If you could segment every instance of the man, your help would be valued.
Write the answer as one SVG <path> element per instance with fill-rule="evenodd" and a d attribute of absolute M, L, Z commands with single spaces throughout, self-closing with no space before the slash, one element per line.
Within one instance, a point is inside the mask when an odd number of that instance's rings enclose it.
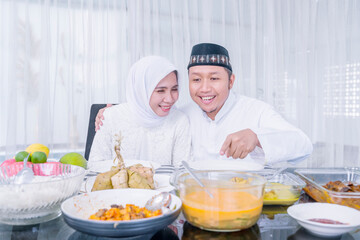
<path fill-rule="evenodd" d="M 236 77 L 232 72 L 228 51 L 224 47 L 209 43 L 201 43 L 193 47 L 188 67 L 189 87 L 190 96 L 194 102 L 186 106 L 183 110 L 189 118 L 192 138 L 192 147 L 195 160 L 205 160 L 229 158 L 237 159 L 238 158 L 259 161 L 263 164 L 286 160 L 295 161 L 306 158 L 312 151 L 312 144 L 306 135 L 299 129 L 291 125 L 278 114 L 270 105 L 255 99 L 237 95 L 231 91 Z M 102 116 L 100 112 L 95 124 L 98 126 Z"/>

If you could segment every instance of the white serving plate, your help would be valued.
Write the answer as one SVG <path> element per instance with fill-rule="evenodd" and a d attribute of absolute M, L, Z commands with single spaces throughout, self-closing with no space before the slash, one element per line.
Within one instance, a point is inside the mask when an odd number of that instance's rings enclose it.
<path fill-rule="evenodd" d="M 263 170 L 264 166 L 258 163 L 247 160 L 230 160 L 218 159 L 216 160 L 211 160 L 199 161 L 189 162 L 189 166 L 194 169 L 199 170 L 225 170 L 244 171 L 256 171 Z"/>
<path fill-rule="evenodd" d="M 171 184 L 170 186 L 170 175 L 158 174 L 154 174 L 154 180 L 155 190 L 165 192 L 169 192 L 175 189 Z M 96 177 L 97 176 L 93 176 L 88 178 L 85 183 L 82 190 L 84 192 L 91 192 L 91 190 L 94 184 Z"/>
<path fill-rule="evenodd" d="M 148 199 L 155 195 L 160 193 L 160 191 L 140 189 L 113 189 L 82 194 L 70 198 L 64 201 L 61 205 L 61 209 L 66 223 L 71 227 L 81 232 L 98 236 L 115 237 L 127 237 L 143 235 L 154 233 L 164 228 L 173 222 L 177 218 L 180 213 L 182 204 L 181 199 L 171 193 L 172 201 L 170 207 L 170 211 L 159 216 L 149 218 L 124 221 L 111 221 L 89 220 L 90 215 L 94 214 L 100 209 L 105 208 L 109 209 L 111 204 L 121 204 L 124 206 L 127 204 L 134 204 L 140 207 L 143 207 Z"/>
<path fill-rule="evenodd" d="M 300 225 L 313 234 L 317 236 L 326 237 L 336 237 L 360 227 L 360 211 L 349 207 L 335 204 L 323 203 L 305 203 L 291 206 L 287 210 L 288 214 L 293 218 L 297 220 Z M 344 225 L 336 224 L 327 224 L 310 221 L 308 220 L 314 218 L 327 219 L 337 221 L 344 223 Z"/>

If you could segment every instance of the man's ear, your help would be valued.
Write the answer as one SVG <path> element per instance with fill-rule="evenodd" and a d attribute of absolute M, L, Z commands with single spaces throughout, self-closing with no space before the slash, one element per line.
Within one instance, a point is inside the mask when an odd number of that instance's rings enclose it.
<path fill-rule="evenodd" d="M 232 88 L 235 80 L 235 76 L 236 75 L 232 74 L 229 80 L 229 90 Z"/>

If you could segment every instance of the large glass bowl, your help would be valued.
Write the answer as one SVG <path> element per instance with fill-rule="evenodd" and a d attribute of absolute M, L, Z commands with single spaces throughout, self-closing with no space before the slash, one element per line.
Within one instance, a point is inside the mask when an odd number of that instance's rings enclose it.
<path fill-rule="evenodd" d="M 206 193 L 205 189 L 198 185 L 194 180 L 187 172 L 183 171 L 178 172 L 172 179 L 172 183 L 177 189 L 183 204 L 183 212 L 186 219 L 189 223 L 199 228 L 211 231 L 227 232 L 236 231 L 249 228 L 255 224 L 260 216 L 263 205 L 263 196 L 266 179 L 256 174 L 236 171 L 198 171 L 194 170 L 194 172 L 200 179 L 205 186 L 206 190 L 212 194 L 213 198 Z"/>
<path fill-rule="evenodd" d="M 35 174 L 33 182 L 19 185 L 12 183 L 17 172 L 22 169 L 22 162 L 18 164 L 14 164 L 0 167 L 0 222 L 12 225 L 24 225 L 35 224 L 51 220 L 57 217 L 61 214 L 60 207 L 61 203 L 66 199 L 78 193 L 85 174 L 85 169 L 77 166 L 58 163 L 58 162 L 38 164 L 33 164 L 29 165 L 33 170 Z"/>

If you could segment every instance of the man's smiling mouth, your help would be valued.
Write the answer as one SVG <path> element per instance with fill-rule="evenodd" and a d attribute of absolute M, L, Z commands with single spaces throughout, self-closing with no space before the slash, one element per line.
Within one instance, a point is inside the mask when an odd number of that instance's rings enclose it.
<path fill-rule="evenodd" d="M 204 96 L 202 97 L 200 96 L 201 101 L 204 103 L 208 103 L 212 102 L 215 97 L 216 96 Z"/>

